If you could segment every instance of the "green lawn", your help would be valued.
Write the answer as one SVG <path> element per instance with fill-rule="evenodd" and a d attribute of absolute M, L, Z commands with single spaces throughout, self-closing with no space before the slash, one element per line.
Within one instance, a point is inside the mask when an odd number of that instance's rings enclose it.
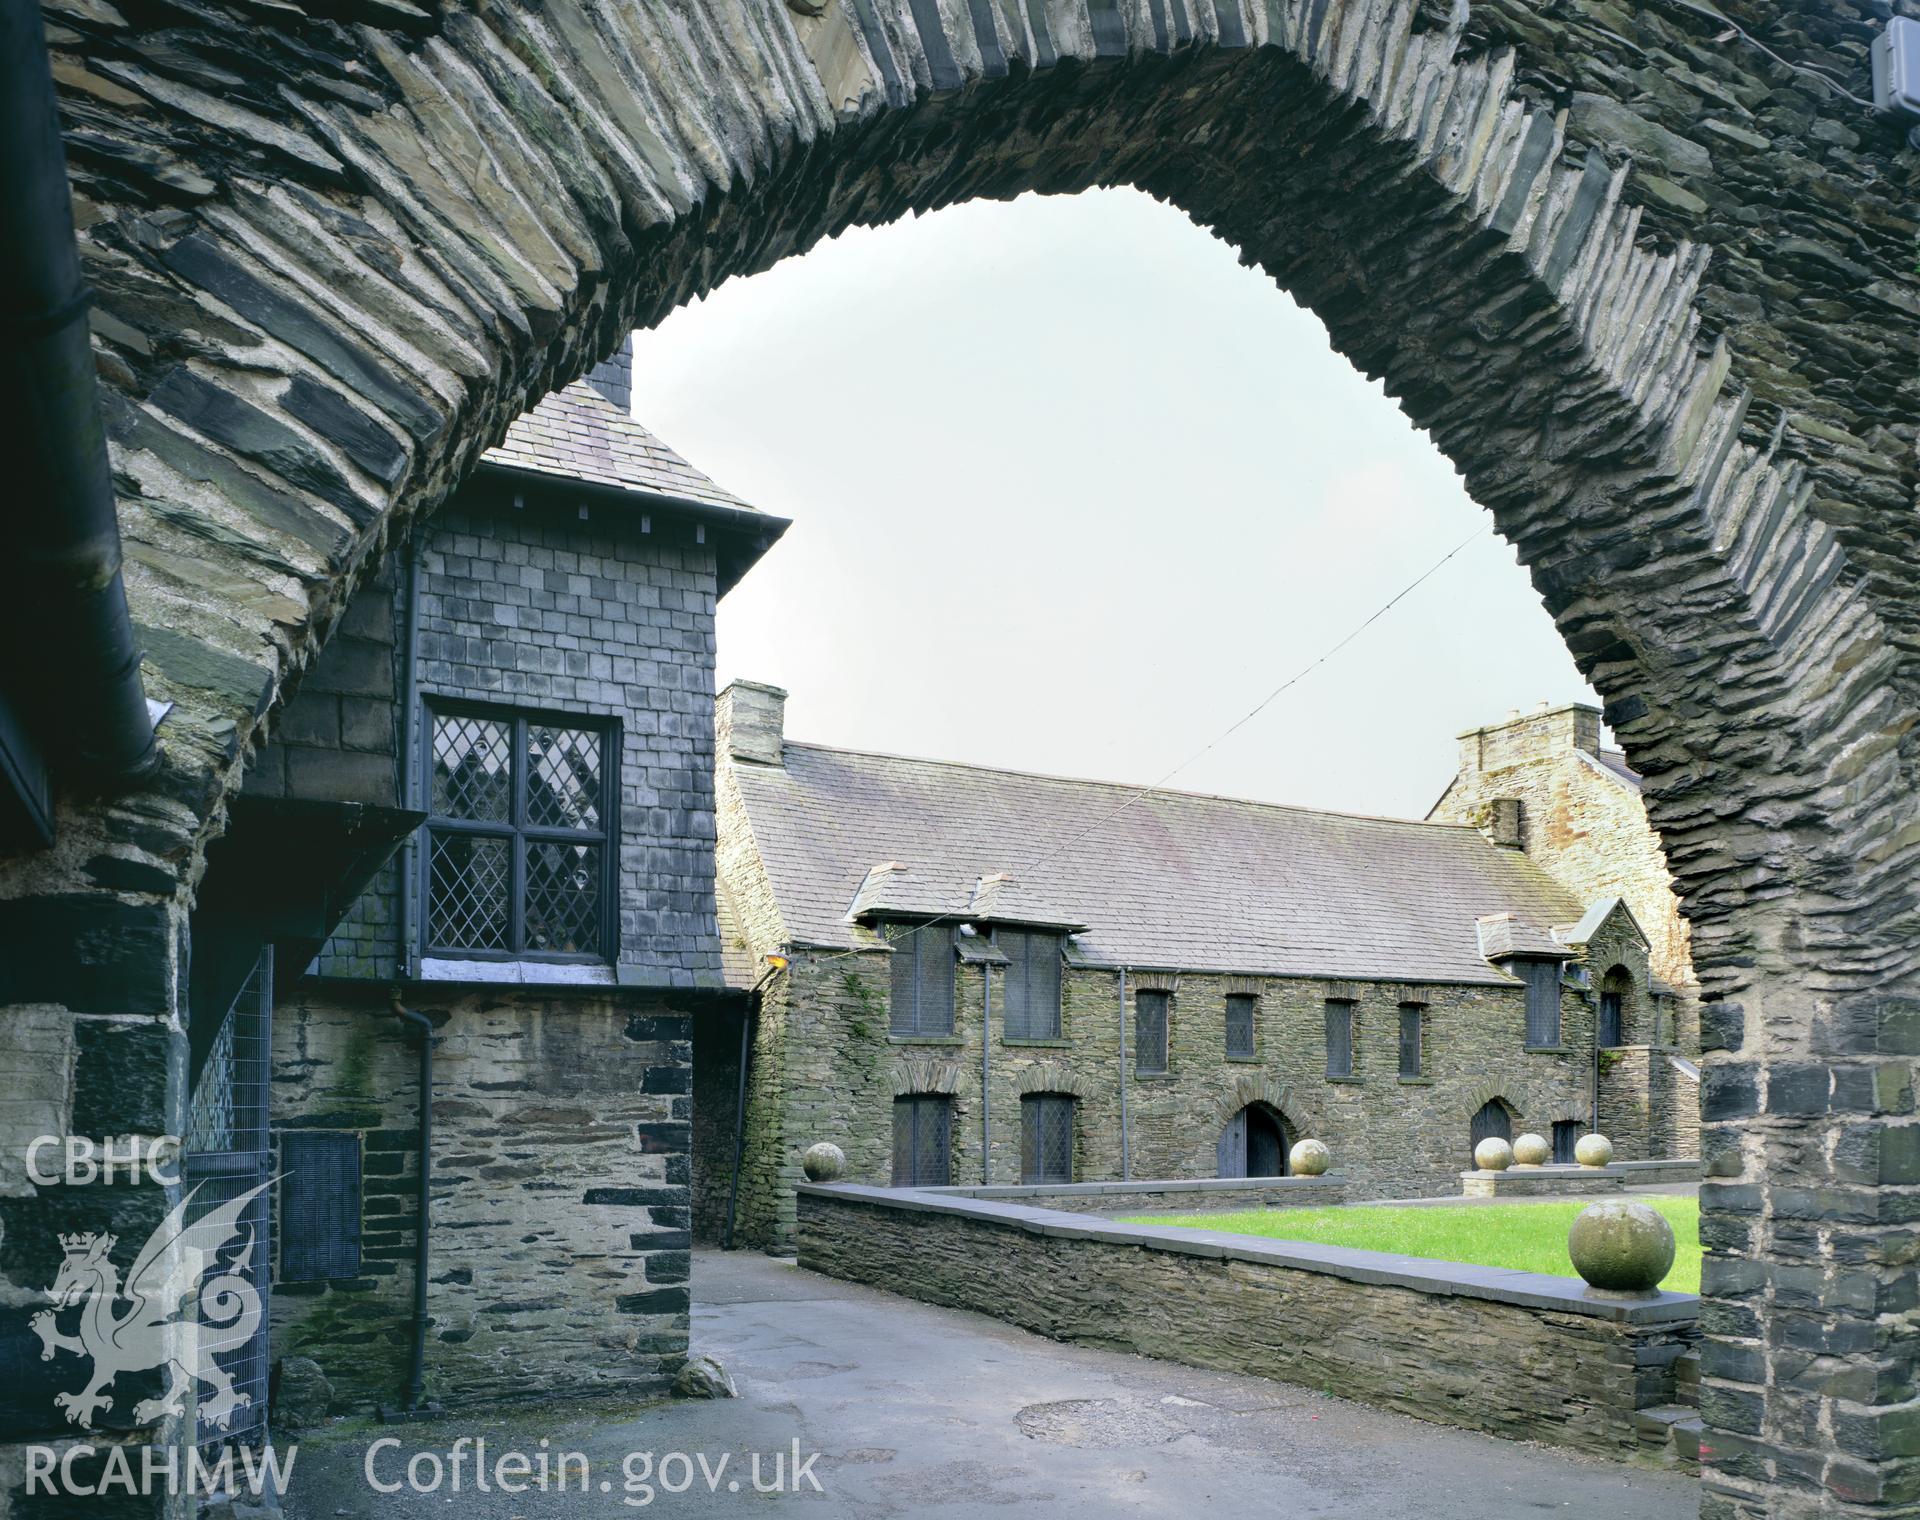
<path fill-rule="evenodd" d="M 1565 1250 L 1568 1231 L 1583 1203 L 1515 1203 L 1489 1205 L 1280 1209 L 1178 1216 L 1135 1216 L 1123 1222 L 1188 1227 L 1381 1251 L 1453 1262 L 1504 1267 L 1561 1276 L 1577 1276 Z M 1664 1215 L 1673 1228 L 1677 1245 L 1675 1262 L 1662 1286 L 1670 1291 L 1699 1292 L 1701 1252 L 1698 1234 L 1698 1203 L 1691 1197 L 1655 1196 L 1642 1199 Z"/>

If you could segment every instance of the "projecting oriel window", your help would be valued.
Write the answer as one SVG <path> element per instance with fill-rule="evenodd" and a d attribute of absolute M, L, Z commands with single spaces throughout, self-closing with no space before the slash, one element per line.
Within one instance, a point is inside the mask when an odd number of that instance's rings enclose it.
<path fill-rule="evenodd" d="M 1022 1098 L 1022 1184 L 1069 1183 L 1073 1182 L 1073 1116 L 1074 1100 L 1069 1094 L 1029 1094 Z"/>
<path fill-rule="evenodd" d="M 1329 999 L 1325 1006 L 1326 1076 L 1336 1078 L 1346 1078 L 1354 1075 L 1354 1003 L 1343 999 Z"/>
<path fill-rule="evenodd" d="M 891 1035 L 902 1037 L 947 1036 L 953 1033 L 955 961 L 953 924 L 944 922 L 920 924 L 901 923 L 888 926 L 886 936 L 892 946 L 889 1027 Z"/>
<path fill-rule="evenodd" d="M 998 928 L 993 935 L 994 944 L 1009 960 L 1001 974 L 1004 1037 L 1010 1039 L 1058 1039 L 1061 1035 L 1061 936 L 1053 933 Z"/>
<path fill-rule="evenodd" d="M 1135 1031 L 1134 1070 L 1137 1075 L 1161 1075 L 1167 1073 L 1171 994 L 1162 990 L 1140 990 L 1135 993 Z"/>
<path fill-rule="evenodd" d="M 1408 1003 L 1400 1005 L 1399 1075 L 1403 1078 L 1419 1078 L 1422 1074 L 1423 1048 L 1422 1007 L 1417 1004 Z"/>
<path fill-rule="evenodd" d="M 428 714 L 425 787 L 429 814 L 422 853 L 424 950 L 430 954 L 500 959 L 607 960 L 613 955 L 615 764 L 617 733 L 602 720 L 551 717 L 493 709 L 435 704 Z"/>
<path fill-rule="evenodd" d="M 893 1186 L 908 1187 L 947 1186 L 951 1181 L 951 1099 L 944 1094 L 914 1094 L 894 1099 L 894 1132 L 891 1180 Z"/>
<path fill-rule="evenodd" d="M 1225 1000 L 1225 1054 L 1228 1058 L 1249 1059 L 1255 1055 L 1255 1017 L 1257 998 L 1246 994 L 1228 994 Z"/>
<path fill-rule="evenodd" d="M 1529 1047 L 1556 1047 L 1561 1041 L 1560 963 L 1555 960 L 1534 959 L 1513 961 L 1512 970 L 1526 982 L 1526 1029 L 1525 1044 Z"/>

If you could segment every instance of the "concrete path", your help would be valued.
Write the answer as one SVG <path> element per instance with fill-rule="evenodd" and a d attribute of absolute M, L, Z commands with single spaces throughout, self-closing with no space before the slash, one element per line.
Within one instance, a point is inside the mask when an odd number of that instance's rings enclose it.
<path fill-rule="evenodd" d="M 1255 1378 L 1206 1373 L 1122 1354 L 1058 1344 L 977 1315 L 938 1309 L 814 1275 L 757 1255 L 704 1253 L 695 1254 L 694 1350 L 718 1355 L 739 1381 L 739 1400 L 588 1410 L 572 1404 L 434 1425 L 340 1429 L 301 1441 L 288 1511 L 293 1520 L 384 1520 L 442 1514 L 486 1520 L 663 1513 L 674 1516 L 758 1514 L 806 1505 L 814 1515 L 859 1517 L 1140 1516 L 1352 1517 L 1356 1520 L 1495 1520 L 1551 1514 L 1575 1520 L 1693 1520 L 1699 1497 L 1694 1480 L 1466 1434 Z M 447 1453 L 457 1436 L 485 1437 L 489 1467 L 503 1451 L 578 1450 L 591 1461 L 588 1493 L 476 1493 L 468 1460 L 461 1492 L 374 1494 L 362 1473 L 369 1443 L 384 1437 L 402 1442 L 374 1454 L 374 1476 L 400 1482 L 414 1452 Z M 761 1452 L 761 1481 L 773 1480 L 773 1453 L 791 1453 L 795 1441 L 821 1489 L 780 1496 L 753 1493 L 749 1453 Z M 713 1494 L 695 1461 L 704 1454 L 710 1472 L 726 1457 Z M 678 1496 L 661 1490 L 686 1476 L 693 1486 Z"/>

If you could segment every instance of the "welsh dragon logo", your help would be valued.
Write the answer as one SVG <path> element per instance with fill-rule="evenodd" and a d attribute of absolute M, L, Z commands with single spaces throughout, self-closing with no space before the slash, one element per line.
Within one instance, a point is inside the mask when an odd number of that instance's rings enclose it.
<path fill-rule="evenodd" d="M 261 1321 L 258 1289 L 245 1275 L 257 1243 L 242 1217 L 251 1201 L 271 1184 L 270 1180 L 188 1222 L 188 1211 L 199 1188 L 190 1191 L 143 1244 L 122 1285 L 110 1256 L 117 1237 L 90 1232 L 60 1237 L 65 1256 L 49 1294 L 53 1308 L 37 1313 L 29 1323 L 43 1344 L 42 1361 L 64 1350 L 93 1361 L 92 1377 L 82 1391 L 54 1395 L 70 1422 L 91 1430 L 97 1413 L 114 1405 L 110 1387 L 119 1374 L 166 1368 L 169 1386 L 160 1397 L 139 1402 L 132 1415 L 142 1425 L 166 1415 L 184 1415 L 182 1396 L 196 1380 L 213 1390 L 199 1402 L 199 1418 L 214 1429 L 225 1429 L 236 1411 L 252 1401 L 214 1361 L 213 1342 L 228 1346 L 245 1343 Z M 76 1336 L 61 1332 L 57 1318 L 72 1308 L 79 1311 Z"/>

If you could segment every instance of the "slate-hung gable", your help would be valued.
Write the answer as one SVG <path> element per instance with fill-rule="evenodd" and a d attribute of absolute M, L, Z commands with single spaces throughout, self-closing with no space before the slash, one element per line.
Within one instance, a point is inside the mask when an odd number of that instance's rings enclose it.
<path fill-rule="evenodd" d="M 1649 977 L 1646 938 L 1617 896 L 1587 902 L 1522 849 L 1496 844 L 1481 828 L 1351 815 L 977 767 L 791 742 L 783 736 L 784 692 L 737 682 L 720 701 L 720 886 L 730 946 L 748 968 L 785 956 L 785 972 L 764 979 L 741 1183 L 755 1239 L 782 1245 L 794 1157 L 817 1139 L 840 1143 L 863 1181 L 942 1175 L 958 1184 L 1230 1175 L 1283 1162 L 1294 1140 L 1322 1138 L 1360 1196 L 1457 1191 L 1475 1133 L 1593 1126 L 1601 983 L 1617 1001 L 1608 1041 L 1661 1050 L 1663 989 Z M 696 1134 L 696 1211 L 706 1211 L 732 1159 Z M 1645 1123 L 1626 1151 L 1666 1151 L 1664 1133 Z M 715 1050 L 714 1103 L 722 1103 L 728 1056 Z M 929 1159 L 927 1135 L 945 1136 L 946 1150 Z M 899 1134 L 914 1141 L 904 1161 L 892 1148 Z"/>
<path fill-rule="evenodd" d="M 272 1355 L 318 1361 L 341 1411 L 396 1401 L 406 1369 L 418 1196 L 419 1053 L 389 999 L 433 1024 L 433 1170 L 427 1395 L 443 1401 L 657 1389 L 686 1354 L 693 1023 L 728 997 L 714 901 L 713 690 L 715 604 L 786 526 L 723 490 L 630 418 L 626 350 L 606 366 L 538 402 L 359 599 L 293 702 L 249 789 L 256 797 L 352 800 L 416 825 L 312 960 L 306 976 L 284 976 L 273 1019 L 272 1123 L 289 1190 L 282 1201 Z"/>

